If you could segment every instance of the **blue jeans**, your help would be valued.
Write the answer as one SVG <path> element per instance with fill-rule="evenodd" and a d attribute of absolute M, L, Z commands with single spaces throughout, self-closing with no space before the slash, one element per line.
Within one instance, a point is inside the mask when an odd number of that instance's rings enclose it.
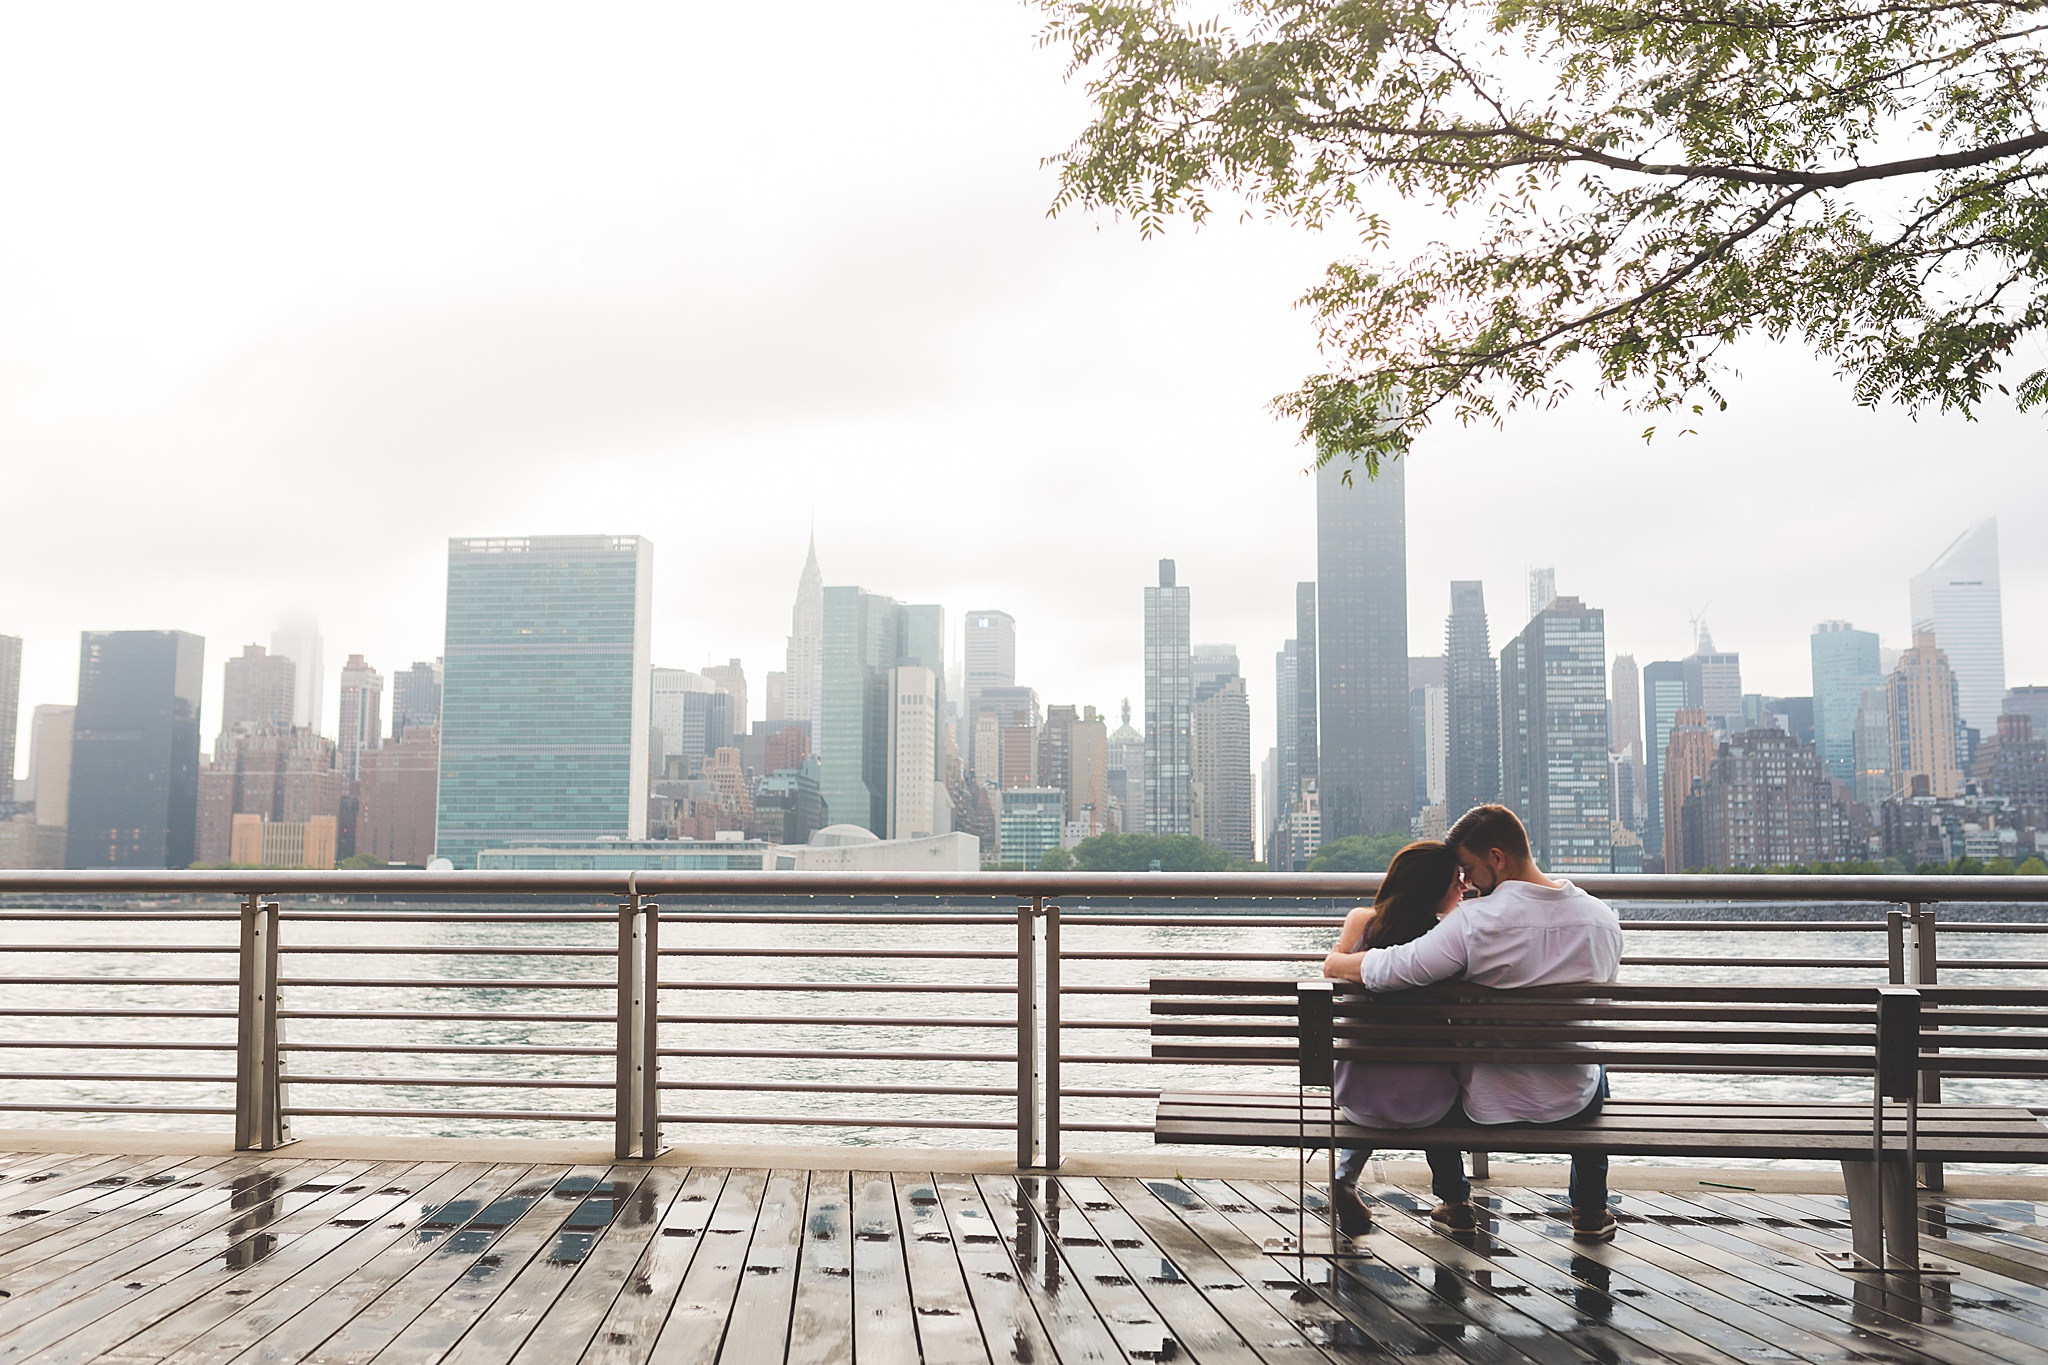
<path fill-rule="evenodd" d="M 1582 1153 L 1572 1155 L 1568 1195 L 1572 1208 L 1590 1210 L 1605 1208 L 1608 1197 L 1608 1159 L 1604 1154 Z M 1464 1168 L 1462 1147 L 1427 1147 L 1423 1149 L 1432 1175 L 1432 1192 L 1441 1202 L 1460 1203 L 1470 1199 L 1471 1185 Z M 1374 1149 L 1340 1149 L 1335 1167 L 1338 1181 L 1354 1184 Z M 1603 1066 L 1595 1096 L 1579 1113 L 1557 1123 L 1568 1125 L 1600 1114 L 1610 1093 L 1607 1072 Z M 1472 1124 L 1460 1102 L 1435 1126 L 1446 1127 Z M 1470 1125 L 1480 1132 L 1491 1125 Z M 1532 1127 L 1557 1126 L 1550 1124 L 1536 1124 Z"/>

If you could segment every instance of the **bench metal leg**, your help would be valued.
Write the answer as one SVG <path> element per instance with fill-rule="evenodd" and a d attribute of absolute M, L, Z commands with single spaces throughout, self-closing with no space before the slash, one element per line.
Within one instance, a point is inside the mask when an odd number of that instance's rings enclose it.
<path fill-rule="evenodd" d="M 1858 1272 L 1885 1272 L 1899 1274 L 1956 1274 L 1953 1266 L 1922 1259 L 1919 1253 L 1919 1214 L 1912 1166 L 1900 1161 L 1845 1161 L 1841 1163 L 1850 1210 L 1852 1251 L 1821 1253 L 1821 1260 L 1837 1269 Z"/>

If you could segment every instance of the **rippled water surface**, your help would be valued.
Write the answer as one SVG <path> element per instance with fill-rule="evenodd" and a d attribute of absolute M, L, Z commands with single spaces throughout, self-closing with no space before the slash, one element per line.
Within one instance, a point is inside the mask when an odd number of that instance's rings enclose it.
<path fill-rule="evenodd" d="M 1000 1148 L 1014 1143 L 1017 926 L 1002 908 L 983 922 L 773 924 L 663 919 L 661 1070 L 670 1142 L 850 1143 Z M 616 923 L 493 922 L 397 917 L 399 922 L 313 922 L 288 916 L 282 937 L 288 1094 L 295 1134 L 408 1133 L 454 1136 L 609 1136 L 616 1038 Z M 10 922 L 4 1101 L 12 1124 L 226 1131 L 233 1098 L 235 922 Z M 1065 1085 L 1071 1090 L 1119 1091 L 1221 1083 L 1216 1070 L 1149 1063 L 1144 984 L 1154 976 L 1298 976 L 1311 974 L 1335 929 L 1185 923 L 1088 925 L 1077 911 L 1063 925 Z M 1628 929 L 1624 979 L 1878 983 L 1887 979 L 1881 921 L 1864 931 L 1768 932 L 1734 921 L 1709 931 Z M 2048 970 L 1971 969 L 1964 963 L 2048 959 L 2048 936 L 2019 932 L 1943 934 L 1941 982 L 2048 985 Z M 1749 1099 L 1866 1098 L 1864 1084 L 1797 1078 L 1667 1077 L 1617 1077 L 1617 1094 L 1654 1098 L 1724 1093 Z M 1149 1098 L 1085 1093 L 1064 1100 L 1067 1151 L 1145 1149 L 1144 1131 L 1089 1131 L 1149 1123 Z M 2038 1084 L 1950 1081 L 1949 1098 L 2048 1105 Z M 547 1050 L 537 1055 L 503 1055 L 503 1046 Z M 1734 959 L 1772 959 L 1801 965 L 1746 965 Z M 67 1106 L 110 1106 L 123 1112 L 84 1113 Z M 29 985 L 21 978 L 80 978 Z M 942 1086 L 970 1093 L 918 1094 Z"/>

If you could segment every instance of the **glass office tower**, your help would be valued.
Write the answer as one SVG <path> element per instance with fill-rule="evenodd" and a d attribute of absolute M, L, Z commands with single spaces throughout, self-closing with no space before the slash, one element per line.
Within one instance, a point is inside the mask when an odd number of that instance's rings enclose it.
<path fill-rule="evenodd" d="M 1408 830 L 1412 812 L 1405 531 L 1405 459 L 1389 460 L 1371 480 L 1356 466 L 1349 485 L 1344 483 L 1345 462 L 1336 458 L 1318 472 L 1318 575 L 1319 789 L 1323 841 Z"/>
<path fill-rule="evenodd" d="M 68 802 L 66 865 L 73 868 L 178 868 L 188 866 L 194 857 L 197 809 L 203 638 L 178 631 L 86 632 L 82 637 L 78 699 L 74 717 Z"/>
<path fill-rule="evenodd" d="M 1159 835 L 1185 835 L 1192 831 L 1192 740 L 1193 673 L 1189 589 L 1177 584 L 1174 560 L 1159 560 L 1159 584 L 1144 588 L 1144 658 L 1145 676 L 1144 795 L 1148 832 Z"/>
<path fill-rule="evenodd" d="M 436 852 L 459 868 L 474 868 L 481 849 L 613 836 L 637 841 L 647 836 L 651 542 L 636 536 L 538 536 L 521 538 L 459 539 L 450 541 Z"/>

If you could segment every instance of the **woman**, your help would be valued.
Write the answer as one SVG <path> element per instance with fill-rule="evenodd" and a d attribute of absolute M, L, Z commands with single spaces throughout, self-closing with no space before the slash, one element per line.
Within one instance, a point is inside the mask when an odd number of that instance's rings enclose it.
<path fill-rule="evenodd" d="M 1395 946 L 1420 937 L 1457 908 L 1465 892 L 1455 853 L 1441 841 L 1418 841 L 1403 848 L 1391 861 L 1372 906 L 1355 908 L 1347 917 L 1334 951 L 1346 952 Z M 1424 1128 L 1443 1119 L 1460 1099 L 1456 1068 L 1444 1063 L 1339 1062 L 1335 1063 L 1334 1096 L 1344 1119 L 1368 1128 Z M 1335 1198 L 1341 1231 L 1354 1236 L 1370 1228 L 1369 1215 L 1355 1193 L 1355 1180 L 1371 1153 L 1355 1148 L 1339 1152 Z"/>

